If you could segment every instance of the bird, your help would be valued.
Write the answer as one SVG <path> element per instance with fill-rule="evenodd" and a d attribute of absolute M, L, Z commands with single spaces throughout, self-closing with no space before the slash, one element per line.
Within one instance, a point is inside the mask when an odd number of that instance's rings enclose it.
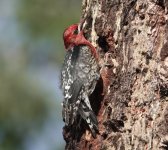
<path fill-rule="evenodd" d="M 90 102 L 89 97 L 93 92 L 98 81 L 100 77 L 98 61 L 98 54 L 95 48 L 85 37 L 82 28 L 80 31 L 81 24 L 74 24 L 65 29 L 65 30 L 63 34 L 63 39 L 66 52 L 61 72 L 61 84 L 63 91 L 64 99 L 62 105 L 63 105 L 62 112 L 63 119 L 65 123 L 65 126 L 69 126 L 73 125 L 75 121 L 77 121 L 78 116 L 84 120 L 87 124 L 91 132 L 93 137 L 95 138 L 98 131 L 98 123 L 97 118 L 93 110 L 92 109 Z"/>

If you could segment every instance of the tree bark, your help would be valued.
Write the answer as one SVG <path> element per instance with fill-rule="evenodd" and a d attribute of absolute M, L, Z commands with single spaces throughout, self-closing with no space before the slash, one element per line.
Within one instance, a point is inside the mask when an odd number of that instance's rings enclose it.
<path fill-rule="evenodd" d="M 85 19 L 84 28 L 85 35 L 92 43 L 96 48 L 99 54 L 99 59 L 101 78 L 91 98 L 92 106 L 97 116 L 99 124 L 99 133 L 95 139 L 92 137 L 87 137 L 84 124 L 81 132 L 71 134 L 68 129 L 64 127 L 64 137 L 66 141 L 66 149 L 69 150 L 94 150 L 149 150 L 168 149 L 168 1 L 166 0 L 83 0 L 82 7 L 82 18 Z M 80 133 L 80 136 L 75 136 Z"/>

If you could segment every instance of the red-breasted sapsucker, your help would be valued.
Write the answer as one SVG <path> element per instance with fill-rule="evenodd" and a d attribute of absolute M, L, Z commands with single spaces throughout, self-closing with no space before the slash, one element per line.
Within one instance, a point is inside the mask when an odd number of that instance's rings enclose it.
<path fill-rule="evenodd" d="M 66 54 L 61 74 L 62 87 L 64 96 L 62 115 L 63 113 L 63 120 L 65 121 L 65 125 L 69 126 L 73 124 L 76 120 L 78 116 L 82 117 L 87 123 L 92 133 L 93 137 L 97 136 L 96 135 L 96 131 L 98 131 L 98 122 L 96 116 L 93 111 L 90 104 L 89 97 L 94 90 L 97 82 L 99 78 L 99 67 L 97 61 L 97 55 L 96 50 L 92 44 L 87 40 L 85 38 L 83 34 L 83 31 L 79 31 L 79 28 L 77 24 L 74 24 L 67 28 L 64 32 L 63 37 L 66 50 Z"/>

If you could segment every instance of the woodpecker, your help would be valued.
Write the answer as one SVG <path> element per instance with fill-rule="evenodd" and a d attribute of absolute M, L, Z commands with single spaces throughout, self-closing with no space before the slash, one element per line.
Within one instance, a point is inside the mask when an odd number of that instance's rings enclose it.
<path fill-rule="evenodd" d="M 96 51 L 96 50 L 92 44 L 84 37 L 83 31 L 79 28 L 80 24 L 73 24 L 64 31 L 63 36 L 64 43 L 66 51 L 64 62 L 62 69 L 61 74 L 62 87 L 64 96 L 64 100 L 62 104 L 63 106 L 62 112 L 63 118 L 64 121 L 66 126 L 70 126 L 71 125 L 76 121 L 77 121 L 77 117 L 79 116 L 85 120 L 89 127 L 94 138 L 95 137 L 98 130 L 98 122 L 96 116 L 93 111 L 90 104 L 89 97 L 92 93 L 94 91 L 95 87 L 100 75 L 99 74 L 99 67 L 97 61 L 98 57 Z"/>

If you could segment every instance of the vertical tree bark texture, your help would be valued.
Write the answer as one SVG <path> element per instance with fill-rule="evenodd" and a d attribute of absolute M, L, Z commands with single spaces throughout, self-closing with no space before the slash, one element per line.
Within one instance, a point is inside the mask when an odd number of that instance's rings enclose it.
<path fill-rule="evenodd" d="M 91 98 L 94 110 L 97 114 L 99 125 L 99 133 L 96 139 L 87 136 L 84 129 L 75 135 L 80 133 L 80 137 L 76 138 L 72 133 L 68 133 L 68 129 L 64 129 L 64 137 L 67 143 L 65 149 L 90 150 L 149 150 L 168 149 L 168 0 L 83 0 L 82 16 L 85 20 L 84 29 L 86 37 L 89 38 L 99 53 L 100 58 L 99 63 L 101 67 L 101 73 L 103 85 L 99 82 L 97 87 Z"/>

